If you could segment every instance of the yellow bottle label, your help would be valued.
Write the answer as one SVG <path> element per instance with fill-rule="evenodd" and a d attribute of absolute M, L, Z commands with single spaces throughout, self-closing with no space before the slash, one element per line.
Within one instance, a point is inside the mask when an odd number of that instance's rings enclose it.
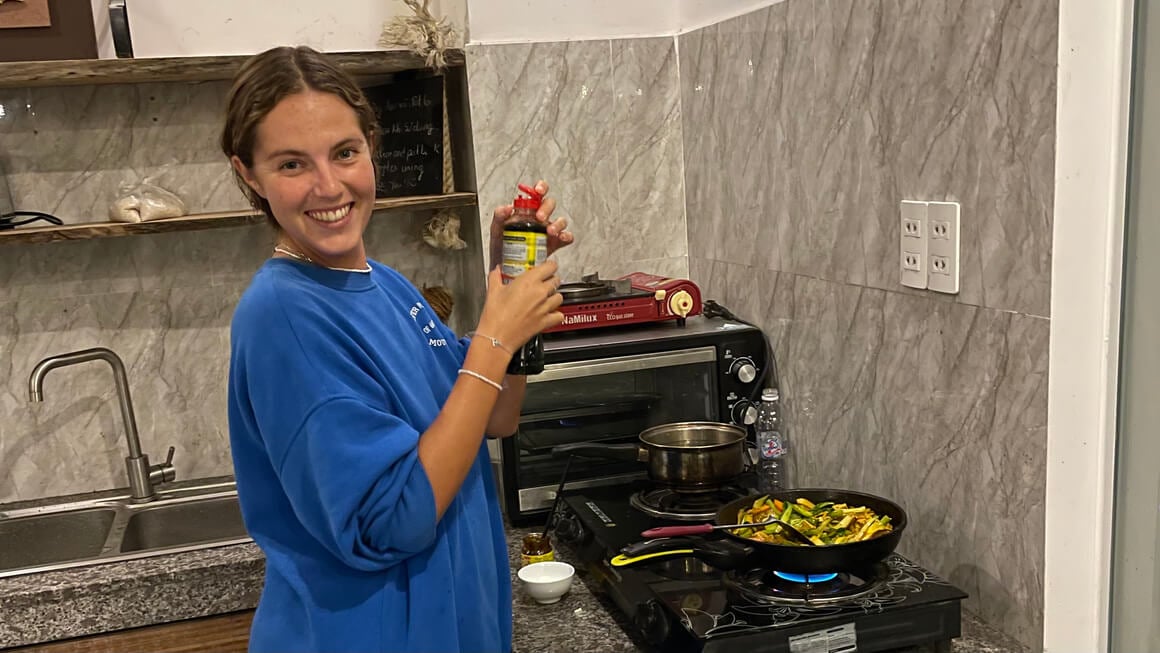
<path fill-rule="evenodd" d="M 554 551 L 549 551 L 548 553 L 537 555 L 531 555 L 523 554 L 521 555 L 522 563 L 525 566 L 529 564 L 540 562 L 551 561 L 555 561 Z"/>
<path fill-rule="evenodd" d="M 545 233 L 530 232 L 503 232 L 503 258 L 501 272 L 505 279 L 509 280 L 534 266 L 542 264 L 547 259 L 547 238 Z"/>

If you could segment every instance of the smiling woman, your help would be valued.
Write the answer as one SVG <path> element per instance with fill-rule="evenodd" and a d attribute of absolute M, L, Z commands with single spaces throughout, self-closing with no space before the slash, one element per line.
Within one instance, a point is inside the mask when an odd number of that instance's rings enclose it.
<path fill-rule="evenodd" d="M 367 266 L 361 238 L 372 212 L 375 195 L 375 172 L 371 156 L 377 141 L 377 124 L 373 110 L 357 86 L 344 82 L 345 75 L 305 49 L 284 48 L 252 61 L 241 71 L 228 100 L 230 111 L 221 147 L 229 157 L 239 184 L 250 200 L 280 232 L 278 245 L 285 255 L 326 265 L 363 269 Z"/>
<path fill-rule="evenodd" d="M 275 227 L 276 243 L 270 259 L 258 270 L 236 309 L 232 323 L 229 392 L 230 439 L 240 504 L 247 529 L 266 555 L 266 580 L 250 634 L 252 651 L 506 651 L 511 649 L 511 592 L 506 541 L 483 437 L 508 435 L 516 430 L 526 379 L 504 373 L 513 350 L 562 319 L 555 262 L 547 261 L 505 285 L 494 262 L 476 338 L 456 338 L 412 284 L 387 265 L 368 259 L 363 238 L 375 201 L 376 118 L 358 86 L 321 54 L 307 48 L 276 48 L 248 60 L 229 93 L 222 145 L 244 193 Z M 571 241 L 562 218 L 551 223 L 548 252 Z M 496 209 L 495 227 L 500 229 L 513 212 L 511 206 Z M 547 201 L 535 219 L 547 224 L 555 204 Z"/>
<path fill-rule="evenodd" d="M 354 112 L 343 100 L 332 94 L 307 90 L 288 97 L 278 104 L 259 125 L 252 165 L 246 166 L 237 155 L 231 158 L 235 171 L 252 190 L 267 201 L 281 231 L 280 246 L 323 265 L 366 268 L 366 255 L 362 245 L 362 235 L 369 221 L 375 198 L 375 176 L 366 135 L 361 133 Z M 293 149 L 284 148 L 282 144 L 294 144 Z"/>

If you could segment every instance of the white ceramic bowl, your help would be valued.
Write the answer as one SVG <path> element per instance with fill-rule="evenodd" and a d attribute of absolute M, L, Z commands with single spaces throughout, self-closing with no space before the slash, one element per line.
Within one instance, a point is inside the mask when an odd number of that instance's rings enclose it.
<path fill-rule="evenodd" d="M 517 575 L 532 598 L 542 604 L 549 604 L 557 602 L 570 589 L 575 571 L 571 564 L 555 561 L 547 561 L 530 564 L 519 569 Z"/>

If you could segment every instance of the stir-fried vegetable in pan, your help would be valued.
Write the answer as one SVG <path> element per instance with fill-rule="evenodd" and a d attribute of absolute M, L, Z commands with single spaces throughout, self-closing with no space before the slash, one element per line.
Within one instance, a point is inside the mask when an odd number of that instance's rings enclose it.
<path fill-rule="evenodd" d="M 738 523 L 758 523 L 777 518 L 791 525 L 817 545 L 831 545 L 863 541 L 893 531 L 889 515 L 878 515 L 866 506 L 851 506 L 845 503 L 822 502 L 815 504 L 804 498 L 797 498 L 793 504 L 764 496 L 757 499 L 751 508 L 740 510 Z M 761 542 L 785 545 L 805 546 L 784 534 L 784 528 L 777 523 L 753 528 L 742 528 L 731 531 L 736 535 Z"/>

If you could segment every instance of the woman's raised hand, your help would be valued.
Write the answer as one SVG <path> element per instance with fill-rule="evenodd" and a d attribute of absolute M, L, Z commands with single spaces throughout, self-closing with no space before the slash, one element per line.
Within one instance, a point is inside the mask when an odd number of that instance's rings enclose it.
<path fill-rule="evenodd" d="M 535 216 L 537 222 L 546 225 L 547 233 L 547 255 L 550 256 L 558 250 L 575 242 L 574 234 L 567 230 L 569 222 L 568 217 L 552 217 L 557 205 L 555 198 L 546 197 L 550 187 L 546 181 L 540 179 L 534 186 L 535 190 L 544 198 Z M 513 206 L 509 204 L 495 208 L 490 228 L 490 238 L 489 259 L 491 268 L 499 266 L 502 258 L 502 236 L 505 225 L 513 221 Z"/>

